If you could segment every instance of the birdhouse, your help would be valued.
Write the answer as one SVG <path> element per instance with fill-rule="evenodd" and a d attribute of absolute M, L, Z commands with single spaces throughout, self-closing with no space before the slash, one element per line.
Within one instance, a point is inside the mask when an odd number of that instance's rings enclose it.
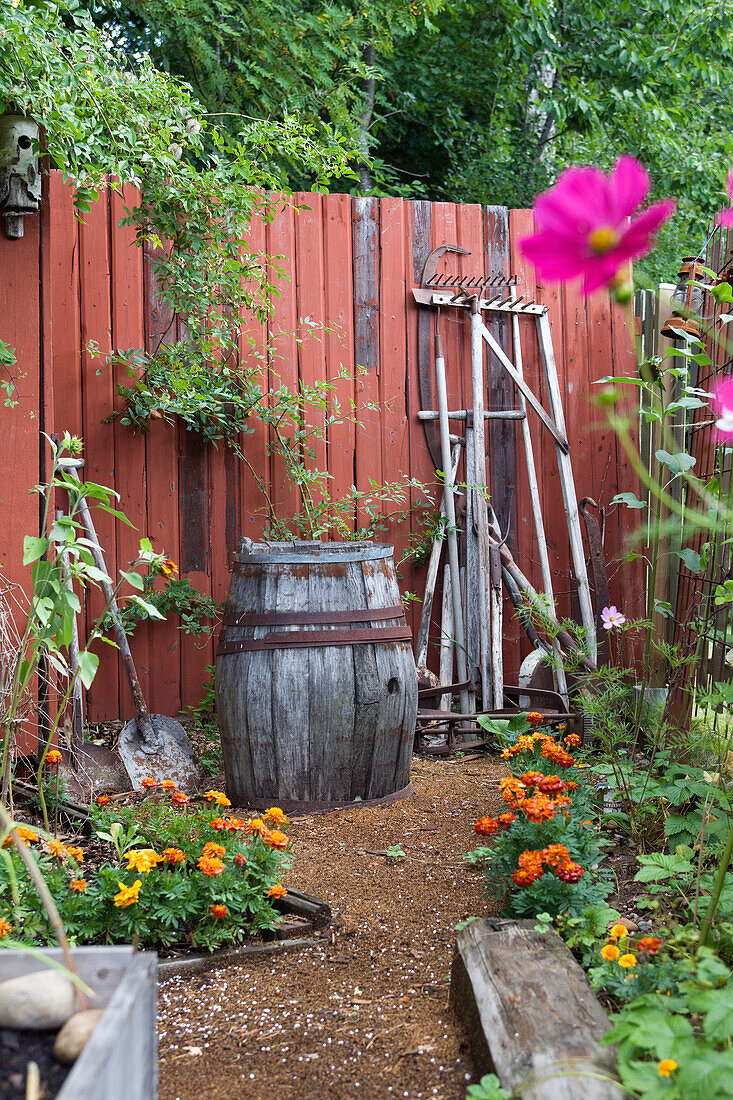
<path fill-rule="evenodd" d="M 17 239 L 23 236 L 23 218 L 39 210 L 41 202 L 41 179 L 38 163 L 38 149 L 39 127 L 36 122 L 24 115 L 8 113 L 0 117 L 0 212 L 5 220 L 5 230 L 8 238 Z"/>

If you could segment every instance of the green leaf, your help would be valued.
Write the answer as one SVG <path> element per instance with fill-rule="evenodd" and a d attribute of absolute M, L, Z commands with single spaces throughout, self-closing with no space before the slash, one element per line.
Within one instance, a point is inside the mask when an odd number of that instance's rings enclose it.
<path fill-rule="evenodd" d="M 84 687 L 88 690 L 91 686 L 99 666 L 99 656 L 87 650 L 81 650 L 78 655 L 78 661 L 79 675 Z"/>
<path fill-rule="evenodd" d="M 24 542 L 23 565 L 29 565 L 39 560 L 48 549 L 49 544 L 47 539 L 30 536 L 25 536 Z"/>
<path fill-rule="evenodd" d="M 729 303 L 733 302 L 733 287 L 727 281 L 719 284 L 711 289 L 710 293 L 717 303 Z"/>
<path fill-rule="evenodd" d="M 141 597 L 133 594 L 129 599 L 140 605 L 146 612 L 149 617 L 161 621 L 165 621 L 166 617 L 151 603 L 145 600 Z"/>
<path fill-rule="evenodd" d="M 701 570 L 701 557 L 699 553 L 690 548 L 686 548 L 680 551 L 676 551 L 677 555 L 683 562 L 689 571 L 698 574 Z"/>
<path fill-rule="evenodd" d="M 144 591 L 144 582 L 142 577 L 137 573 L 133 571 L 126 571 L 120 570 L 120 575 L 133 587 L 140 591 Z"/>
<path fill-rule="evenodd" d="M 690 469 L 696 464 L 696 458 L 684 452 L 673 454 L 661 449 L 655 452 L 655 456 L 659 462 L 669 468 L 673 475 L 677 475 Z"/>
<path fill-rule="evenodd" d="M 634 509 L 642 509 L 648 506 L 645 502 L 639 500 L 633 492 L 629 491 L 617 494 L 612 498 L 611 503 L 624 504 L 628 507 Z"/>

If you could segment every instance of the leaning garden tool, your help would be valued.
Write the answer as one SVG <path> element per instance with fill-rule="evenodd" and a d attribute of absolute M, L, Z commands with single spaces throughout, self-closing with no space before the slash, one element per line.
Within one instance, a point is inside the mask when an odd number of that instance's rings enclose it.
<path fill-rule="evenodd" d="M 142 789 L 142 781 L 147 777 L 173 780 L 179 788 L 192 789 L 200 783 L 202 776 L 186 733 L 180 722 L 169 717 L 150 713 L 140 686 L 129 645 L 111 585 L 103 580 L 100 584 L 113 623 L 115 636 L 127 677 L 136 714 L 123 728 L 119 736 L 118 751 L 128 773 L 134 789 Z M 106 566 L 87 503 L 83 495 L 79 501 L 78 510 L 98 569 L 106 575 Z M 65 473 L 81 484 L 77 470 L 83 463 L 82 459 L 63 458 L 60 463 Z"/>

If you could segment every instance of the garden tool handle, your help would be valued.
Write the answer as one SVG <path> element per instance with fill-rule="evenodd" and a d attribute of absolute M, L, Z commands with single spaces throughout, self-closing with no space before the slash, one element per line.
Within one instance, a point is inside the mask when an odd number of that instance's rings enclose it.
<path fill-rule="evenodd" d="M 159 743 L 159 738 L 153 726 L 148 708 L 140 687 L 127 637 L 124 630 L 117 603 L 114 597 L 111 585 L 103 580 L 100 585 L 113 621 L 115 636 L 127 677 L 136 714 L 137 723 L 143 746 L 146 751 L 154 751 Z M 89 540 L 92 544 L 92 552 L 97 568 L 106 573 L 106 565 L 86 500 L 82 497 L 79 503 L 79 512 Z M 81 485 L 76 469 L 68 469 L 67 472 Z"/>

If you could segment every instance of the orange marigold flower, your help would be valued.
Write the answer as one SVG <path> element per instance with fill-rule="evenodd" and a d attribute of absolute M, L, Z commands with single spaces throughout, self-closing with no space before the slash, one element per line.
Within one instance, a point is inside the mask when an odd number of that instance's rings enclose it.
<path fill-rule="evenodd" d="M 185 805 L 189 804 L 190 800 L 189 796 L 177 790 L 176 789 L 171 796 L 171 800 L 174 804 L 179 805 Z"/>
<path fill-rule="evenodd" d="M 283 897 L 287 894 L 287 890 L 283 885 L 278 883 L 271 886 L 267 893 L 267 897 L 279 898 Z"/>
<path fill-rule="evenodd" d="M 157 781 L 153 776 L 149 776 L 141 781 L 141 786 L 146 790 L 155 788 L 157 785 Z"/>
<path fill-rule="evenodd" d="M 132 886 L 128 887 L 123 882 L 118 882 L 119 892 L 114 898 L 114 906 L 121 908 L 127 907 L 138 902 L 140 888 L 142 884 L 139 878 Z"/>
<path fill-rule="evenodd" d="M 253 818 L 255 819 L 250 819 L 245 822 L 245 829 L 248 834 L 255 835 L 266 836 L 269 831 L 263 820 L 260 818 Z"/>
<path fill-rule="evenodd" d="M 225 847 L 212 841 L 205 844 L 202 850 L 202 856 L 207 857 L 213 856 L 219 858 L 224 856 L 226 850 Z"/>
<path fill-rule="evenodd" d="M 601 955 L 604 960 L 608 962 L 616 961 L 619 958 L 620 954 L 619 948 L 614 944 L 608 942 L 601 950 Z"/>
<path fill-rule="evenodd" d="M 542 852 L 537 850 L 525 850 L 518 856 L 518 865 L 523 868 L 530 868 L 534 866 L 542 868 Z"/>
<path fill-rule="evenodd" d="M 638 941 L 637 948 L 637 952 L 655 955 L 657 954 L 662 943 L 662 939 L 658 937 L 644 936 Z"/>
<path fill-rule="evenodd" d="M 477 835 L 482 836 L 489 836 L 495 834 L 498 830 L 499 826 L 496 820 L 490 817 L 485 817 L 480 819 L 475 823 L 474 830 Z"/>
<path fill-rule="evenodd" d="M 187 858 L 185 854 L 181 849 L 174 847 L 167 847 L 162 852 L 162 860 L 172 865 L 185 862 Z"/>
<path fill-rule="evenodd" d="M 532 725 L 537 726 L 542 725 L 544 719 L 542 714 L 538 712 L 530 712 L 526 714 L 526 721 Z"/>
<path fill-rule="evenodd" d="M 558 775 L 550 775 L 548 776 L 543 776 L 537 781 L 537 785 L 542 793 L 549 794 L 553 794 L 561 792 L 564 786 L 564 782 Z"/>
<path fill-rule="evenodd" d="M 222 874 L 224 870 L 224 863 L 220 858 L 201 856 L 197 862 L 197 866 L 205 875 L 213 877 Z"/>
<path fill-rule="evenodd" d="M 658 1072 L 660 1076 L 669 1078 L 674 1071 L 678 1068 L 678 1065 L 674 1059 L 662 1059 L 658 1065 Z"/>
<path fill-rule="evenodd" d="M 78 847 L 72 846 L 67 846 L 66 849 L 67 854 L 74 860 L 77 862 L 84 862 L 84 853 L 82 849 Z"/>
<path fill-rule="evenodd" d="M 555 871 L 556 876 L 562 881 L 569 884 L 574 884 L 578 882 L 584 873 L 584 868 L 578 864 L 571 861 L 569 861 L 557 867 Z"/>
<path fill-rule="evenodd" d="M 176 785 L 174 781 L 169 779 L 165 779 L 160 781 L 159 785 L 164 791 L 174 790 Z"/>
<path fill-rule="evenodd" d="M 551 844 L 542 850 L 541 855 L 543 862 L 553 867 L 557 867 L 564 863 L 569 863 L 569 854 L 567 849 L 563 844 Z"/>
<path fill-rule="evenodd" d="M 222 904 L 215 904 L 211 906 L 210 912 L 215 919 L 220 919 L 225 918 L 228 914 L 228 910 L 226 906 Z"/>
<path fill-rule="evenodd" d="M 512 878 L 516 885 L 523 888 L 529 886 L 535 881 L 543 875 L 542 870 L 536 871 L 524 868 L 519 868 L 512 873 Z"/>
<path fill-rule="evenodd" d="M 246 857 L 242 853 L 238 853 L 238 854 L 234 856 L 232 861 L 234 865 L 240 868 L 246 866 L 248 861 Z"/>
<path fill-rule="evenodd" d="M 579 788 L 579 784 L 574 781 L 566 781 L 564 784 L 564 790 L 572 792 L 573 791 L 577 791 Z"/>
<path fill-rule="evenodd" d="M 109 795 L 105 794 L 100 794 L 95 800 L 96 804 L 102 806 L 107 805 L 110 801 Z"/>
<path fill-rule="evenodd" d="M 139 849 L 126 852 L 125 857 L 128 862 L 128 870 L 132 870 L 142 873 L 148 873 L 159 863 L 163 861 L 163 857 L 159 855 L 152 849 Z"/>
<path fill-rule="evenodd" d="M 574 758 L 553 742 L 550 742 L 542 746 L 542 756 L 550 761 L 557 766 L 563 768 L 567 768 L 572 767 L 575 763 Z"/>
<path fill-rule="evenodd" d="M 284 850 L 287 848 L 289 841 L 287 835 L 278 830 L 274 830 L 269 833 L 269 835 L 263 838 L 270 847 L 280 850 Z"/>
<path fill-rule="evenodd" d="M 520 804 L 520 807 L 529 821 L 536 823 L 553 819 L 555 812 L 555 804 L 553 800 L 544 795 L 540 794 L 523 800 Z"/>
<path fill-rule="evenodd" d="M 537 771 L 528 771 L 519 777 L 520 781 L 527 787 L 532 787 L 538 785 L 540 781 L 544 778 L 544 773 Z"/>
<path fill-rule="evenodd" d="M 69 889 L 77 892 L 82 893 L 87 889 L 88 884 L 86 880 L 77 878 L 70 881 L 69 885 Z"/>
<path fill-rule="evenodd" d="M 64 760 L 62 754 L 58 749 L 53 749 L 46 754 L 45 763 L 50 767 L 55 767 Z"/>
<path fill-rule="evenodd" d="M 229 817 L 226 821 L 227 830 L 232 833 L 243 830 L 246 825 L 245 820 Z"/>
<path fill-rule="evenodd" d="M 35 830 L 26 826 L 20 825 L 15 828 L 14 832 L 23 840 L 27 843 L 31 844 L 39 841 L 39 836 Z M 10 834 L 3 846 L 10 846 L 12 834 Z"/>
<path fill-rule="evenodd" d="M 627 953 L 618 958 L 618 965 L 626 969 L 631 969 L 637 965 L 637 960 L 635 955 L 631 953 Z"/>
<path fill-rule="evenodd" d="M 509 812 L 498 814 L 496 821 L 500 828 L 508 828 L 516 819 L 516 814 Z"/>
<path fill-rule="evenodd" d="M 210 790 L 205 793 L 205 797 L 208 801 L 220 806 L 230 806 L 231 802 L 230 801 L 224 792 L 216 790 Z"/>
<path fill-rule="evenodd" d="M 44 841 L 42 846 L 44 851 L 48 854 L 59 859 L 65 859 L 68 855 L 67 847 L 55 837 Z"/>
<path fill-rule="evenodd" d="M 275 825 L 279 827 L 289 824 L 289 820 L 283 811 L 278 807 L 271 807 L 264 812 L 264 819 L 268 825 Z"/>
<path fill-rule="evenodd" d="M 576 748 L 580 746 L 582 742 L 580 737 L 576 733 L 572 733 L 563 738 L 563 743 L 567 746 L 571 748 Z"/>
<path fill-rule="evenodd" d="M 506 777 L 499 780 L 499 787 L 503 794 L 504 800 L 507 802 L 524 798 L 527 793 L 526 787 L 520 780 L 515 777 Z"/>
<path fill-rule="evenodd" d="M 227 821 L 220 817 L 213 819 L 209 822 L 209 826 L 216 831 L 225 831 L 227 828 Z"/>
<path fill-rule="evenodd" d="M 6 938 L 12 930 L 12 926 L 8 921 L 3 918 L 0 918 L 0 938 Z"/>

